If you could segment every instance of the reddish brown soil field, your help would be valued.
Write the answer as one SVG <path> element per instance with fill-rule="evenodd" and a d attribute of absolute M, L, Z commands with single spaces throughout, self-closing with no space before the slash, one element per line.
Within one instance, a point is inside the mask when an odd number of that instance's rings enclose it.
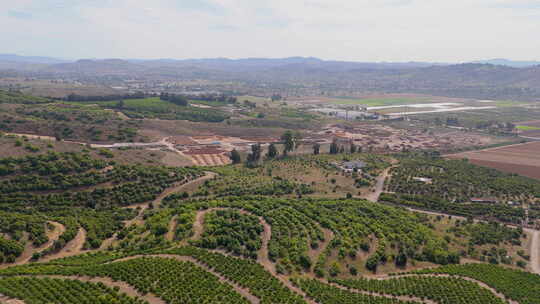
<path fill-rule="evenodd" d="M 519 174 L 525 176 L 537 179 L 540 179 L 540 142 L 532 142 L 530 143 L 514 145 L 464 153 L 449 155 L 448 158 L 458 159 L 465 158 L 469 159 L 472 163 L 497 169 L 502 171 Z"/>

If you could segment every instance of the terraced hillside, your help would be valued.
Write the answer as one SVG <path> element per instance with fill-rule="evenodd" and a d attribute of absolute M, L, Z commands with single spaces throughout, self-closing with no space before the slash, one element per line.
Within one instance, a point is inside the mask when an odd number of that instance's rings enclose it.
<path fill-rule="evenodd" d="M 522 228 L 445 216 L 429 215 L 362 199 L 317 197 L 319 187 L 308 197 L 297 193 L 253 195 L 241 189 L 257 185 L 247 178 L 232 185 L 241 191 L 234 196 L 220 192 L 234 180 L 226 170 L 247 172 L 257 178 L 260 169 L 247 169 L 231 166 L 208 172 L 195 168 L 171 168 L 122 165 L 93 158 L 85 154 L 51 153 L 46 155 L 4 159 L 0 162 L 1 222 L 0 248 L 7 261 L 0 268 L 0 302 L 49 303 L 227 303 L 312 303 L 323 304 L 346 303 L 440 303 L 540 303 L 540 276 L 518 269 L 535 261 L 531 236 Z M 265 170 L 271 169 L 284 179 L 294 180 L 294 171 L 298 172 L 297 180 L 316 162 L 320 168 L 336 160 L 323 157 L 272 160 L 262 165 Z M 364 178 L 374 184 L 385 180 L 375 177 L 378 172 L 384 177 L 391 162 L 382 157 L 355 178 Z M 196 195 L 185 192 L 186 185 L 206 180 Z M 328 166 L 329 180 L 336 174 L 354 182 L 354 177 Z M 31 258 L 26 261 L 19 258 L 29 253 Z"/>
<path fill-rule="evenodd" d="M 0 232 L 2 236 L 0 240 L 0 261 L 9 263 L 40 259 L 44 256 L 60 252 L 64 247 L 75 251 L 99 248 L 103 242 L 124 226 L 123 222 L 132 219 L 137 215 L 137 210 L 128 207 L 133 205 L 150 202 L 160 196 L 166 189 L 180 186 L 205 174 L 198 169 L 182 168 L 147 167 L 136 165 L 121 165 L 92 157 L 83 153 L 50 153 L 19 158 L 0 158 Z"/>

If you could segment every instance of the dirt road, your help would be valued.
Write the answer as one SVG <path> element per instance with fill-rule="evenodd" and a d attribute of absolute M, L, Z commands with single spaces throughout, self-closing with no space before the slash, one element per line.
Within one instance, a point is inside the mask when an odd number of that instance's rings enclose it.
<path fill-rule="evenodd" d="M 261 249 L 258 252 L 258 256 L 257 260 L 265 269 L 267 271 L 275 277 L 293 292 L 302 296 L 307 303 L 312 304 L 318 304 L 315 301 L 307 297 L 306 293 L 299 288 L 293 285 L 291 281 L 286 276 L 278 274 L 273 263 L 270 259 L 268 253 L 268 244 L 272 236 L 272 227 L 265 221 L 263 217 L 258 217 L 260 222 L 263 226 L 263 231 L 261 235 L 262 243 Z M 209 212 L 215 210 L 235 209 L 244 214 L 252 214 L 246 210 L 231 208 L 212 208 L 210 209 L 202 210 L 197 213 L 193 228 L 194 232 L 192 239 L 199 239 L 204 230 L 204 215 Z"/>
<path fill-rule="evenodd" d="M 523 230 L 526 231 L 532 239 L 531 241 L 530 256 L 530 267 L 532 272 L 538 274 L 540 274 L 540 231 L 526 228 Z"/>
<path fill-rule="evenodd" d="M 5 268 L 12 266 L 26 264 L 31 260 L 34 253 L 39 253 L 44 251 L 53 246 L 54 242 L 58 240 L 61 235 L 65 232 L 65 226 L 58 222 L 48 221 L 47 223 L 55 227 L 51 230 L 47 230 L 47 236 L 49 240 L 44 244 L 38 247 L 33 246 L 32 241 L 28 240 L 24 250 L 22 254 L 16 259 L 15 263 L 10 264 L 6 264 L 0 265 L 0 269 Z"/>
<path fill-rule="evenodd" d="M 538 230 L 527 228 L 522 229 L 528 234 L 531 239 L 531 246 L 529 254 L 530 256 L 530 262 L 529 266 L 532 273 L 540 274 L 540 231 Z M 451 216 L 456 219 L 462 220 L 466 220 L 466 218 L 461 216 L 451 215 L 443 213 L 423 210 L 410 208 L 405 208 L 408 210 L 414 212 L 422 213 L 435 216 L 442 216 L 446 217 Z M 516 227 L 514 226 L 508 225 L 511 227 Z M 479 219 L 474 221 L 480 221 Z"/>
<path fill-rule="evenodd" d="M 378 201 L 381 194 L 384 190 L 385 181 L 386 181 L 390 174 L 390 170 L 394 167 L 390 167 L 386 169 L 376 178 L 376 183 L 374 191 L 367 194 L 364 198 L 372 202 L 376 202 Z"/>
<path fill-rule="evenodd" d="M 45 256 L 40 262 L 47 262 L 56 259 L 72 256 L 78 255 L 78 254 L 82 253 L 82 249 L 86 240 L 86 231 L 81 227 L 78 232 L 75 238 L 70 241 L 57 253 Z"/>

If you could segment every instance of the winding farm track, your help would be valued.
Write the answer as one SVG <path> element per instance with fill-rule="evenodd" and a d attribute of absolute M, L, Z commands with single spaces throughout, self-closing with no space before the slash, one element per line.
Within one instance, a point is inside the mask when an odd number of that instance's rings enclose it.
<path fill-rule="evenodd" d="M 530 255 L 530 267 L 532 272 L 538 274 L 540 274 L 540 231 L 527 228 L 523 230 L 530 234 L 528 235 L 532 238 L 531 242 Z"/>
<path fill-rule="evenodd" d="M 374 191 L 369 193 L 368 194 L 364 196 L 364 198 L 372 202 L 376 202 L 378 201 L 380 196 L 383 192 L 386 179 L 390 176 L 390 172 L 393 167 L 394 169 L 394 166 L 393 166 L 386 168 L 376 179 L 376 183 Z"/>
<path fill-rule="evenodd" d="M 167 258 L 172 259 L 183 262 L 190 262 L 194 264 L 208 272 L 217 277 L 220 281 L 229 285 L 238 293 L 244 297 L 249 301 L 254 304 L 260 304 L 260 299 L 254 296 L 250 293 L 248 289 L 244 288 L 233 282 L 229 280 L 219 273 L 216 272 L 205 264 L 200 262 L 193 257 L 176 255 L 164 254 L 155 254 L 153 255 L 137 255 L 119 259 L 108 263 L 115 263 L 139 258 L 148 257 Z"/>
<path fill-rule="evenodd" d="M 529 254 L 530 256 L 530 265 L 529 265 L 531 272 L 535 273 L 540 275 L 540 231 L 538 230 L 528 228 L 524 228 L 524 230 L 529 236 L 532 240 Z M 385 183 L 386 179 L 390 177 L 389 170 L 394 167 L 390 167 L 385 170 L 377 179 L 377 190 L 372 194 L 368 195 L 367 199 L 373 202 L 378 202 L 378 198 L 379 198 Z M 454 218 L 462 220 L 466 220 L 465 217 L 438 212 L 430 211 L 425 210 L 406 207 L 407 211 L 422 213 L 435 216 L 442 216 L 447 217 L 451 216 Z M 485 149 L 487 150 L 499 149 L 503 147 L 497 147 L 495 148 Z M 380 184 L 381 188 L 380 187 L 381 192 L 378 192 Z M 376 200 L 374 199 L 376 194 Z"/>
<path fill-rule="evenodd" d="M 239 211 L 244 214 L 250 214 L 258 217 L 260 222 L 263 226 L 263 231 L 261 235 L 262 243 L 261 249 L 257 253 L 258 257 L 257 260 L 264 268 L 267 271 L 281 282 L 292 291 L 302 296 L 307 303 L 312 304 L 319 304 L 308 297 L 306 293 L 292 283 L 286 276 L 278 274 L 275 268 L 275 266 L 270 259 L 268 253 L 268 244 L 272 236 L 272 230 L 271 225 L 268 224 L 264 218 L 253 214 L 245 210 L 236 208 L 211 208 L 198 211 L 196 217 L 193 227 L 194 234 L 191 238 L 195 240 L 201 237 L 204 230 L 204 215 L 209 212 L 217 210 L 233 209 Z"/>
<path fill-rule="evenodd" d="M 53 246 L 54 242 L 58 240 L 61 235 L 65 232 L 65 226 L 58 222 L 48 221 L 47 223 L 55 227 L 53 229 L 47 231 L 47 236 L 49 240 L 45 243 L 38 247 L 34 247 L 31 241 L 32 240 L 28 240 L 24 250 L 22 254 L 16 259 L 15 263 L 10 264 L 6 264 L 0 265 L 0 269 L 3 269 L 12 266 L 26 264 L 31 260 L 34 253 L 39 253 L 44 251 Z"/>
<path fill-rule="evenodd" d="M 154 208 L 159 208 L 164 198 L 197 183 L 200 183 L 213 178 L 217 175 L 216 173 L 207 171 L 204 176 L 192 180 L 185 183 L 175 185 L 166 189 L 155 199 L 151 202 Z M 139 212 L 135 217 L 129 220 L 124 223 L 124 227 L 129 227 L 136 223 L 142 223 L 143 219 L 144 211 L 150 207 L 150 203 L 148 202 L 130 205 L 123 208 L 135 209 L 139 207 Z M 114 233 L 111 237 L 103 241 L 99 249 L 97 250 L 104 250 L 111 246 L 117 237 L 117 233 Z M 170 241 L 174 238 L 174 232 L 169 224 L 169 231 L 166 237 L 171 237 Z M 170 235 L 172 232 L 172 238 Z"/>
<path fill-rule="evenodd" d="M 40 262 L 46 262 L 50 261 L 54 259 L 62 258 L 77 255 L 82 253 L 82 249 L 86 240 L 86 231 L 81 227 L 78 231 L 77 235 L 62 248 L 59 252 L 49 255 L 45 256 L 44 258 L 40 259 Z"/>

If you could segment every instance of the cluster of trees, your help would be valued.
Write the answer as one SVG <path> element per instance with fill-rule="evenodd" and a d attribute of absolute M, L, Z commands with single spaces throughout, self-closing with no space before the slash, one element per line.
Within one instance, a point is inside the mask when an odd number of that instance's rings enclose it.
<path fill-rule="evenodd" d="M 30 240 L 34 245 L 39 246 L 48 241 L 45 228 L 46 226 L 46 222 L 45 217 L 37 213 L 29 214 L 26 212 L 15 210 L 18 208 L 26 208 L 26 205 L 17 206 L 2 204 L 2 199 L 0 199 L 0 208 L 7 209 L 10 211 L 0 211 L 0 232 L 8 234 L 14 241 L 20 241 L 23 236 L 23 232 L 27 232 Z"/>
<path fill-rule="evenodd" d="M 415 273 L 430 274 L 434 273 L 439 274 L 447 274 L 471 278 L 485 283 L 503 294 L 510 299 L 522 303 L 540 303 L 540 295 L 537 288 L 540 284 L 540 276 L 532 273 L 514 269 L 505 268 L 490 264 L 466 264 L 464 265 L 449 265 L 436 268 L 419 270 Z"/>
<path fill-rule="evenodd" d="M 0 90 L 0 103 L 15 104 L 32 104 L 49 103 L 50 101 L 49 99 L 35 96 L 26 95 L 19 91 L 12 89 L 7 90 L 9 91 L 4 90 Z"/>
<path fill-rule="evenodd" d="M 338 288 L 324 283 L 315 279 L 305 279 L 297 278 L 292 280 L 293 283 L 300 288 L 311 298 L 319 303 L 332 304 L 354 304 L 358 303 L 381 304 L 405 304 L 410 302 L 401 301 L 396 298 L 389 298 L 378 296 L 356 293 Z"/>
<path fill-rule="evenodd" d="M 248 289 L 251 294 L 260 299 L 262 303 L 291 304 L 300 304 L 305 303 L 301 297 L 283 285 L 283 283 L 264 269 L 261 265 L 254 261 L 235 258 L 189 246 L 165 251 L 164 253 L 181 255 L 186 256 L 191 256 L 215 270 L 229 280 Z"/>
<path fill-rule="evenodd" d="M 472 197 L 493 197 L 503 200 L 520 200 L 523 196 L 540 197 L 540 182 L 535 180 L 513 174 L 509 174 L 496 170 L 471 164 L 466 160 L 451 160 L 411 156 L 402 159 L 399 167 L 393 168 L 392 177 L 387 190 L 398 193 L 433 196 L 438 196 L 448 201 L 463 202 L 469 202 Z M 432 182 L 428 183 L 415 180 L 415 177 L 431 178 Z"/>
<path fill-rule="evenodd" d="M 259 223 L 259 219 L 255 216 L 248 214 L 243 214 L 236 210 L 217 210 L 206 214 L 204 220 L 204 231 L 200 239 L 192 242 L 192 245 L 210 249 L 224 249 L 234 254 L 253 259 L 257 259 L 257 252 L 262 246 L 260 235 L 263 231 L 263 226 Z"/>
<path fill-rule="evenodd" d="M 206 101 L 213 102 L 228 103 L 232 104 L 237 103 L 237 97 L 231 96 L 224 94 L 217 94 L 207 93 L 209 94 L 188 95 L 186 95 L 186 98 L 191 100 Z"/>
<path fill-rule="evenodd" d="M 189 104 L 188 99 L 185 97 L 181 95 L 172 94 L 166 93 L 161 93 L 160 95 L 160 99 L 163 100 L 168 101 L 179 106 L 188 106 Z"/>
<path fill-rule="evenodd" d="M 351 280 L 345 280 L 331 279 L 331 282 L 353 289 L 368 292 L 398 296 L 406 295 L 424 299 L 429 299 L 437 303 L 453 303 L 458 304 L 483 303 L 504 304 L 505 302 L 486 289 L 481 287 L 478 284 L 459 278 L 433 277 L 419 276 L 408 276 L 399 278 L 383 280 L 378 280 L 362 278 Z"/>
<path fill-rule="evenodd" d="M 498 245 L 504 242 L 509 242 L 515 245 L 521 245 L 520 239 L 523 234 L 523 227 L 514 228 L 495 222 L 483 223 L 485 222 L 473 223 L 463 223 L 463 228 L 470 236 L 470 243 L 479 246 L 487 244 Z M 459 233 L 454 232 L 454 234 L 458 234 Z"/>
<path fill-rule="evenodd" d="M 230 285 L 220 282 L 217 277 L 190 262 L 184 262 L 171 259 L 152 257 L 134 259 L 120 262 L 77 269 L 66 270 L 67 273 L 110 277 L 114 280 L 127 282 L 143 294 L 150 293 L 155 294 L 168 303 L 176 304 L 185 303 L 239 303 L 246 304 L 250 302 L 234 291 Z"/>
<path fill-rule="evenodd" d="M 291 152 L 295 150 L 299 147 L 301 139 L 301 134 L 297 132 L 293 132 L 289 130 L 282 134 L 280 138 L 283 144 L 283 157 L 285 157 Z M 258 165 L 262 158 L 262 147 L 259 143 L 251 145 L 251 153 L 248 154 L 246 161 L 247 166 L 254 167 Z M 268 159 L 276 159 L 279 155 L 279 151 L 274 143 L 270 143 L 268 150 L 265 156 L 267 160 Z M 235 165 L 241 162 L 241 157 L 237 150 L 233 150 L 231 153 L 231 159 Z"/>
<path fill-rule="evenodd" d="M 137 165 L 122 165 L 93 158 L 84 153 L 49 153 L 41 155 L 32 155 L 21 158 L 0 158 L 0 175 L 4 176 L 0 184 L 0 208 L 8 211 L 0 211 L 0 232 L 6 233 L 16 240 L 20 240 L 24 231 L 28 232 L 30 241 L 38 246 L 48 241 L 45 228 L 47 219 L 63 223 L 67 230 L 53 246 L 43 254 L 59 250 L 76 235 L 79 227 L 83 227 L 87 232 L 85 249 L 98 248 L 103 240 L 108 238 L 123 226 L 122 222 L 134 216 L 136 211 L 119 207 L 153 200 L 168 187 L 175 183 L 185 183 L 202 175 L 202 170 L 195 168 L 174 168 L 148 167 Z M 102 186 L 110 182 L 113 186 Z"/>
<path fill-rule="evenodd" d="M 124 94 L 106 95 L 88 96 L 84 95 L 70 94 L 64 98 L 59 99 L 72 102 L 85 102 L 108 101 L 115 101 L 125 99 L 143 99 L 149 97 L 143 92 L 139 92 Z"/>
<path fill-rule="evenodd" d="M 471 217 L 489 220 L 496 220 L 507 223 L 517 224 L 521 224 L 525 216 L 525 210 L 522 208 L 516 208 L 503 204 L 469 203 L 465 204 L 453 203 L 436 196 L 418 195 L 388 193 L 384 193 L 380 196 L 379 200 L 393 204 L 428 210 L 437 211 L 448 214 L 466 217 Z"/>
<path fill-rule="evenodd" d="M 189 262 L 180 262 L 170 258 L 139 258 L 126 261 L 104 264 L 131 254 L 103 253 L 87 254 L 77 257 L 72 257 L 59 260 L 52 264 L 63 265 L 56 267 L 52 266 L 20 267 L 0 270 L 0 275 L 37 275 L 41 274 L 76 275 L 82 275 L 108 277 L 118 281 L 123 281 L 133 286 L 141 293 L 154 293 L 168 303 L 249 303 L 237 293 L 227 284 L 220 282 L 218 278 Z M 306 304 L 301 296 L 295 293 L 285 286 L 281 281 L 265 270 L 263 266 L 252 260 L 232 257 L 191 246 L 186 246 L 165 250 L 161 249 L 145 250 L 144 254 L 162 254 L 192 257 L 234 283 L 245 288 L 254 296 L 260 299 L 262 303 L 291 304 Z"/>
<path fill-rule="evenodd" d="M 372 204 L 363 200 L 293 199 L 242 196 L 240 197 L 230 197 L 225 200 L 183 201 L 175 212 L 180 216 L 184 216 L 192 227 L 194 219 L 194 210 L 214 207 L 243 209 L 257 216 L 263 216 L 272 227 L 273 236 L 269 243 L 269 257 L 276 262 L 277 271 L 283 273 L 293 273 L 311 270 L 315 263 L 316 273 L 321 276 L 331 272 L 337 275 L 341 270 L 332 269 L 327 257 L 336 256 L 338 260 L 357 259 L 356 255 L 359 250 L 368 252 L 376 238 L 377 249 L 365 263 L 372 271 L 376 271 L 378 265 L 389 262 L 394 262 L 403 266 L 410 260 L 430 261 L 438 264 L 458 263 L 460 259 L 458 254 L 449 250 L 447 241 L 436 235 L 413 214 L 399 209 L 383 205 Z M 328 254 L 322 254 L 322 260 L 314 261 L 309 258 L 309 250 L 316 248 L 325 239 L 321 227 L 333 230 L 335 236 L 328 246 Z M 170 206 L 177 206 L 181 203 L 171 200 L 166 203 Z M 183 234 L 189 236 L 189 232 Z"/>
<path fill-rule="evenodd" d="M 352 154 L 357 153 L 362 153 L 362 147 L 356 145 L 352 142 L 349 143 L 349 149 L 346 151 L 345 145 L 340 145 L 336 139 L 334 139 L 331 144 L 330 147 L 329 153 L 332 154 L 342 154 L 347 152 Z M 315 149 L 315 145 L 314 147 L 314 154 L 319 154 L 318 153 L 318 152 L 320 148 L 317 143 L 317 150 L 316 150 Z"/>
<path fill-rule="evenodd" d="M 130 297 L 113 289 L 108 287 L 102 283 L 88 283 L 75 280 L 50 278 L 14 277 L 0 278 L 0 293 L 15 299 L 19 299 L 27 303 L 55 303 L 72 304 L 87 303 L 106 304 L 111 303 L 134 304 L 142 304 L 146 303 L 142 299 Z"/>
<path fill-rule="evenodd" d="M 303 195 L 313 193 L 313 189 L 310 185 L 296 182 L 291 180 L 279 177 L 274 177 L 261 174 L 261 167 L 251 168 L 253 167 L 223 167 L 214 169 L 219 175 L 217 178 L 207 181 L 200 187 L 198 191 L 193 194 L 195 196 L 207 196 L 211 195 L 220 196 L 234 196 L 254 194 L 261 195 L 270 195 L 279 196 L 293 194 Z"/>
<path fill-rule="evenodd" d="M 17 257 L 21 255 L 24 249 L 23 245 L 18 242 L 14 240 L 5 239 L 5 238 L 0 236 L 0 264 L 6 262 L 11 263 L 15 261 L 16 257 Z"/>

